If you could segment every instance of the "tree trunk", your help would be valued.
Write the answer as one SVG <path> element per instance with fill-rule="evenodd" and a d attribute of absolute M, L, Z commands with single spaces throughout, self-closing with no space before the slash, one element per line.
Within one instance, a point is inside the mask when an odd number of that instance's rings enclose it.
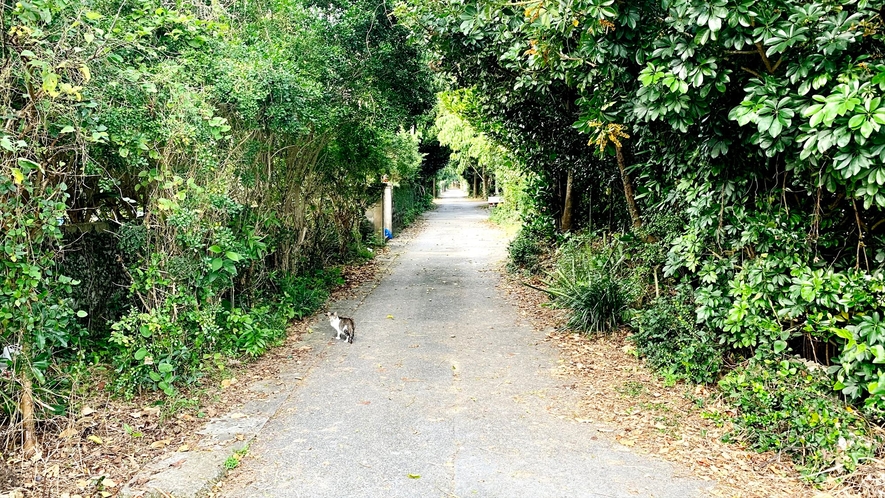
<path fill-rule="evenodd" d="M 483 170 L 482 179 L 482 185 L 483 189 L 482 196 L 485 199 L 489 198 L 488 197 L 488 191 L 489 181 L 488 172 L 486 168 L 484 166 Z"/>
<path fill-rule="evenodd" d="M 26 369 L 22 369 L 22 389 L 19 408 L 21 412 L 23 431 L 23 454 L 24 458 L 29 459 L 36 453 L 36 433 L 32 387 L 32 383 Z"/>
<path fill-rule="evenodd" d="M 572 227 L 573 203 L 573 199 L 572 190 L 574 170 L 570 168 L 568 171 L 563 212 L 561 219 L 561 231 L 566 232 L 570 231 Z"/>
<path fill-rule="evenodd" d="M 476 197 L 478 192 L 478 174 L 475 168 L 473 170 L 473 188 L 471 194 L 472 197 Z"/>
<path fill-rule="evenodd" d="M 626 171 L 625 162 L 622 152 L 621 147 L 616 147 L 616 154 L 617 162 L 621 177 L 628 209 L 633 225 L 635 229 L 641 228 L 643 224 L 641 219 L 639 210 L 636 202 L 631 180 Z"/>

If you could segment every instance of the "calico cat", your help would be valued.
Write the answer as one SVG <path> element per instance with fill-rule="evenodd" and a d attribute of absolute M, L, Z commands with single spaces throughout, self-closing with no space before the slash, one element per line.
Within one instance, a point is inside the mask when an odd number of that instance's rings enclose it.
<path fill-rule="evenodd" d="M 331 325 L 336 331 L 336 339 L 338 339 L 342 334 L 347 342 L 352 344 L 355 334 L 355 326 L 354 322 L 351 318 L 339 317 L 337 313 L 333 312 L 327 312 L 326 315 L 329 319 Z"/>

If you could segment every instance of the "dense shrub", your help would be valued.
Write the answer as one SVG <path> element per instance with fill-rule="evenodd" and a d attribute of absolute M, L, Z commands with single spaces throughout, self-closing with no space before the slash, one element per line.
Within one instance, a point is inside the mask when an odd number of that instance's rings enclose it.
<path fill-rule="evenodd" d="M 839 474 L 854 470 L 859 463 L 874 456 L 880 442 L 872 436 L 864 419 L 842 401 L 832 394 L 831 383 L 819 367 L 811 370 L 803 363 L 795 360 L 765 360 L 752 362 L 729 373 L 720 383 L 723 394 L 737 412 L 732 419 L 737 428 L 727 438 L 743 441 L 755 450 L 784 452 L 791 457 L 808 479 L 821 480 L 828 474 Z"/>
<path fill-rule="evenodd" d="M 210 371 L 213 365 L 226 363 L 217 353 L 235 357 L 260 355 L 283 339 L 289 321 L 311 315 L 325 303 L 332 288 L 343 283 L 339 269 L 317 270 L 308 275 L 277 274 L 272 279 L 276 287 L 259 303 L 248 308 L 231 306 L 229 301 L 198 306 L 196 296 L 170 294 L 162 307 L 143 312 L 134 309 L 112 325 L 110 362 L 115 368 L 113 390 L 127 398 L 147 390 L 159 390 L 171 396 L 182 386 L 191 384 Z"/>
<path fill-rule="evenodd" d="M 647 307 L 636 311 L 631 322 L 633 332 L 631 339 L 635 342 L 638 351 L 646 360 L 651 367 L 671 379 L 683 379 L 698 383 L 709 383 L 715 381 L 723 365 L 721 348 L 712 332 L 697 324 L 693 301 L 687 290 L 681 288 L 682 292 L 674 296 L 663 296 L 655 300 Z"/>
<path fill-rule="evenodd" d="M 851 400 L 863 403 L 865 412 L 873 418 L 881 422 L 885 422 L 885 364 L 885 323 L 878 310 L 868 315 L 862 316 L 846 327 L 834 329 L 835 334 L 845 341 L 841 354 L 835 359 L 837 363 L 828 370 L 835 375 L 836 382 L 834 387 Z"/>
<path fill-rule="evenodd" d="M 541 237 L 529 230 L 521 229 L 510 243 L 508 247 L 509 260 L 507 265 L 509 270 L 513 272 L 523 271 L 532 274 L 537 273 L 540 269 L 541 257 L 544 253 L 544 243 Z"/>
<path fill-rule="evenodd" d="M 228 337 L 229 345 L 227 349 L 234 354 L 244 353 L 254 357 L 262 354 L 271 347 L 279 344 L 285 336 L 288 317 L 282 310 L 272 311 L 271 306 L 259 306 L 252 308 L 246 312 L 238 308 L 234 308 L 223 313 L 225 329 L 229 331 Z"/>
<path fill-rule="evenodd" d="M 288 319 L 303 317 L 321 306 L 338 277 L 311 272 L 367 254 L 357 229 L 366 207 L 378 199 L 377 185 L 384 175 L 399 184 L 423 184 L 416 121 L 433 99 L 428 70 L 398 23 L 389 22 L 387 10 L 358 2 L 320 4 L 295 0 L 265 4 L 143 1 L 124 5 L 117 1 L 36 1 L 2 5 L 0 56 L 0 110 L 5 119 L 0 142 L 0 347 L 17 344 L 22 348 L 0 378 L 0 412 L 12 412 L 33 397 L 34 416 L 19 408 L 27 435 L 33 436 L 35 420 L 64 411 L 74 373 L 105 368 L 114 376 L 108 388 L 127 397 L 148 389 L 172 395 L 233 356 L 257 355 L 283 337 Z M 88 243 L 71 230 L 86 225 L 106 226 L 115 232 Z M 428 204 L 425 195 L 403 213 L 411 220 Z M 0 413 L 0 425 L 12 420 Z"/>
<path fill-rule="evenodd" d="M 287 319 L 301 319 L 312 314 L 323 305 L 329 296 L 329 289 L 343 283 L 340 270 L 334 268 L 329 270 L 318 270 L 309 275 L 298 276 L 289 274 L 283 274 L 274 278 L 276 286 L 278 290 L 279 310 Z"/>

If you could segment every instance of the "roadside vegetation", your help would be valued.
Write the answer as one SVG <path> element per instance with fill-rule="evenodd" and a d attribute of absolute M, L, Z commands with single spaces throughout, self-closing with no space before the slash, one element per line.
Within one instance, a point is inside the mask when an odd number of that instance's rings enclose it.
<path fill-rule="evenodd" d="M 172 410 L 188 393 L 227 368 L 260 355 L 284 339 L 289 322 L 312 315 L 342 281 L 340 265 L 372 256 L 371 247 L 381 242 L 364 220 L 365 209 L 381 199 L 382 177 L 390 181 L 404 206 L 399 224 L 407 224 L 429 206 L 430 168 L 422 159 L 422 114 L 434 104 L 430 73 L 385 3 L 284 0 L 273 2 L 199 2 L 68 0 L 36 0 L 0 5 L 0 348 L 0 460 L 40 457 L 40 428 L 53 428 L 52 420 L 83 411 L 74 403 L 86 393 L 102 393 L 127 400 L 143 396 Z"/>
<path fill-rule="evenodd" d="M 501 217 L 520 216 L 521 228 L 510 245 L 510 270 L 540 276 L 553 305 L 567 309 L 569 329 L 595 335 L 629 326 L 636 350 L 666 381 L 713 385 L 731 408 L 712 416 L 735 425 L 726 438 L 757 450 L 789 455 L 809 482 L 836 481 L 864 466 L 882 467 L 885 406 L 885 99 L 883 2 L 862 0 L 816 1 L 589 1 L 477 2 L 407 0 L 398 13 L 429 51 L 430 64 L 454 84 L 438 101 L 440 137 L 476 169 L 491 163 L 510 181 Z M 495 162 L 484 159 L 483 150 L 494 150 Z"/>
<path fill-rule="evenodd" d="M 78 393 L 99 392 L 124 400 L 147 396 L 172 411 L 185 394 L 233 363 L 257 357 L 284 339 L 288 323 L 314 314 L 342 279 L 340 265 L 370 257 L 379 240 L 362 216 L 381 196 L 382 178 L 396 184 L 397 225 L 408 224 L 430 205 L 431 193 L 456 181 L 475 197 L 500 196 L 491 219 L 519 230 L 510 246 L 510 270 L 527 276 L 567 313 L 568 328 L 591 336 L 629 327 L 634 350 L 669 384 L 684 382 L 715 389 L 729 407 L 708 417 L 736 427 L 724 437 L 748 447 L 790 456 L 810 483 L 840 480 L 861 468 L 882 466 L 885 416 L 885 131 L 885 0 L 694 0 L 428 1 L 182 1 L 34 0 L 0 5 L 0 303 L 0 452 L 25 460 L 40 455 L 39 428 L 78 411 Z"/>

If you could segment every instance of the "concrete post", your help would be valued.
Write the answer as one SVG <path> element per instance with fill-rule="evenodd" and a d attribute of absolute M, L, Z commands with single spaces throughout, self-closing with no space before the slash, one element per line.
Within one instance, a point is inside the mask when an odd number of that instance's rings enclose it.
<path fill-rule="evenodd" d="M 385 186 L 383 198 L 383 228 L 389 231 L 391 238 L 393 235 L 393 222 L 392 220 L 393 214 L 392 187 L 388 182 Z"/>

